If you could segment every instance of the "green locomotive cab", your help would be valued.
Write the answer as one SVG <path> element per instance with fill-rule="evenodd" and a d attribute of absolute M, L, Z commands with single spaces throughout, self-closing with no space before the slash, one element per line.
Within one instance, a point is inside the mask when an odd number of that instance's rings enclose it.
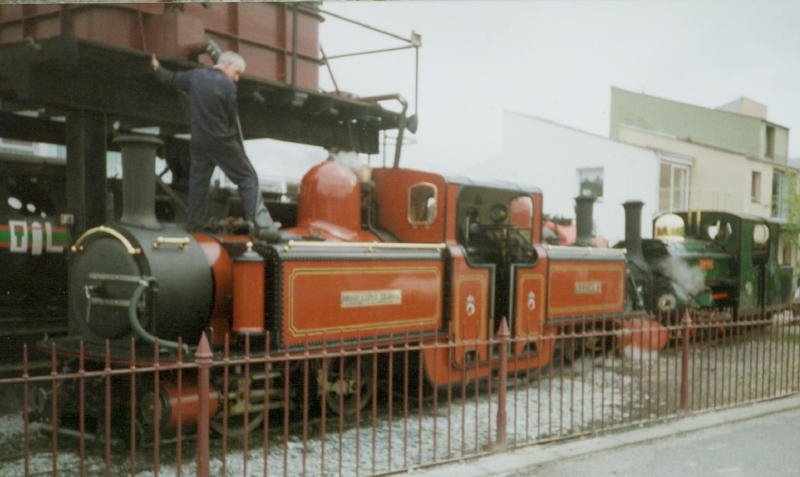
<path fill-rule="evenodd" d="M 672 279 L 676 294 L 677 304 L 700 309 L 731 310 L 731 318 L 742 314 L 763 313 L 767 308 L 790 303 L 792 270 L 790 266 L 778 264 L 778 239 L 781 224 L 761 217 L 715 211 L 696 211 L 663 214 L 653 221 L 653 240 L 644 241 L 643 248 L 645 258 L 652 268 Z"/>

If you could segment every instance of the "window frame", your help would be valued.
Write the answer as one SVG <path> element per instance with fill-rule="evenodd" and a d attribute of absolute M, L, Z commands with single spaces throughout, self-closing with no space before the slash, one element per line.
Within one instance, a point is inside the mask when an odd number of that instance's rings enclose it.
<path fill-rule="evenodd" d="M 775 155 L 775 127 L 771 125 L 767 124 L 765 127 L 765 157 L 769 159 L 774 159 Z"/>
<path fill-rule="evenodd" d="M 593 196 L 597 200 L 603 199 L 605 192 L 605 167 L 601 166 L 593 166 L 589 167 L 576 167 L 578 191 L 578 196 Z M 588 194 L 590 195 L 583 194 L 583 190 L 582 183 L 583 185 L 582 175 L 583 173 L 599 172 L 600 180 L 600 195 Z"/>
<path fill-rule="evenodd" d="M 751 203 L 759 204 L 762 203 L 761 197 L 762 185 L 762 176 L 761 171 L 751 170 Z"/>
<path fill-rule="evenodd" d="M 789 218 L 791 187 L 791 176 L 782 170 L 774 169 L 772 173 L 772 180 L 771 201 L 771 217 L 787 219 Z"/>
<path fill-rule="evenodd" d="M 409 224 L 414 228 L 423 227 L 429 228 L 436 221 L 438 210 L 438 189 L 434 183 L 424 181 L 415 183 L 409 186 L 407 198 L 407 219 Z M 412 215 L 412 211 L 415 210 L 412 204 L 412 199 L 413 191 L 421 188 L 425 188 L 433 191 L 433 195 L 426 198 L 426 202 L 433 198 L 435 206 L 431 217 L 424 221 L 416 220 Z"/>
<path fill-rule="evenodd" d="M 659 212 L 666 213 L 681 210 L 688 210 L 690 196 L 689 192 L 691 180 L 691 166 L 665 159 L 661 159 L 659 166 Z M 681 170 L 685 172 L 685 185 L 683 189 L 680 206 L 674 207 L 678 189 L 675 183 L 675 176 L 676 170 Z M 669 184 L 666 188 L 667 196 L 665 205 L 662 200 L 662 193 L 661 180 L 664 166 L 668 167 Z"/>

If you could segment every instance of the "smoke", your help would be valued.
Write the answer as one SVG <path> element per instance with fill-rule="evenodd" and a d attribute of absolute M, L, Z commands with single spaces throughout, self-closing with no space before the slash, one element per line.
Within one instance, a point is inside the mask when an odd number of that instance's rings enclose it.
<path fill-rule="evenodd" d="M 705 273 L 700 267 L 689 267 L 685 262 L 678 258 L 674 257 L 670 257 L 660 262 L 659 266 L 663 273 L 667 276 L 677 285 L 682 288 L 690 295 L 696 295 L 705 289 Z"/>

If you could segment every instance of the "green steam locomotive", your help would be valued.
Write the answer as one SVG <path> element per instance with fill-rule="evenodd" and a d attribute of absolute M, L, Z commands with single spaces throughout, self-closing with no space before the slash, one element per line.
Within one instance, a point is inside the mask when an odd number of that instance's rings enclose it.
<path fill-rule="evenodd" d="M 711 312 L 716 319 L 737 319 L 742 316 L 766 316 L 770 310 L 791 305 L 793 290 L 793 269 L 779 249 L 779 237 L 786 224 L 756 216 L 717 211 L 693 211 L 662 214 L 653 220 L 653 239 L 641 240 L 641 251 L 629 250 L 629 257 L 632 264 L 632 279 L 636 282 L 646 309 L 668 314 L 688 309 Z"/>

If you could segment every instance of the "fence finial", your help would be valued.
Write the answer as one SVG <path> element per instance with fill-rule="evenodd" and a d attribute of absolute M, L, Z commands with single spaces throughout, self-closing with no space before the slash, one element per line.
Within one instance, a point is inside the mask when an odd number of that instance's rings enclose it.
<path fill-rule="evenodd" d="M 506 318 L 507 317 L 502 317 L 500 324 L 498 328 L 497 335 L 498 338 L 504 338 L 506 339 L 510 337 L 510 333 Z"/>
<path fill-rule="evenodd" d="M 510 336 L 509 328 L 507 322 L 506 317 L 502 317 L 497 333 L 498 344 L 499 348 L 498 391 L 497 427 L 496 434 L 496 448 L 504 448 L 507 443 L 507 433 L 506 429 L 507 425 L 506 400 L 507 375 L 508 371 L 508 344 Z"/>
<path fill-rule="evenodd" d="M 197 349 L 195 353 L 195 360 L 197 361 L 200 359 L 211 359 L 213 355 L 211 351 L 210 345 L 205 333 L 203 332 L 200 339 L 198 343 Z"/>

